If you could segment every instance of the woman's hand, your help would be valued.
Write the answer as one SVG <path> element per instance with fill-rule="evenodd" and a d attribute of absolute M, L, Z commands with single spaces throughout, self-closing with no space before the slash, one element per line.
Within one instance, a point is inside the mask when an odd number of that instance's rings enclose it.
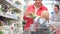
<path fill-rule="evenodd" d="M 34 18 L 33 13 L 29 12 L 27 12 L 25 13 L 26 17 L 33 18 L 33 16 Z"/>

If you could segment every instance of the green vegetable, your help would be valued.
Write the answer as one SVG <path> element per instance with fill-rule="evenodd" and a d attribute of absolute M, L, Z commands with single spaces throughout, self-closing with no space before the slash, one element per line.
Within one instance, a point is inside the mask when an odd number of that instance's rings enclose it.
<path fill-rule="evenodd" d="M 36 17 L 34 13 L 31 14 L 33 15 L 31 16 Z"/>
<path fill-rule="evenodd" d="M 2 31 L 0 31 L 0 34 L 2 34 Z"/>

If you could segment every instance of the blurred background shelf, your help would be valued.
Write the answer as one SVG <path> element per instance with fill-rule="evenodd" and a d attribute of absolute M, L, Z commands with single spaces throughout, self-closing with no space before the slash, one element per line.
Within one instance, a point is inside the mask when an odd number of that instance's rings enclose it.
<path fill-rule="evenodd" d="M 22 10 L 22 8 L 21 5 L 22 7 L 21 3 L 20 3 L 17 1 L 16 3 L 18 2 L 19 3 L 18 4 L 16 4 L 14 3 L 8 0 L 5 1 L 9 3 L 8 4 L 12 5 L 10 6 L 16 8 L 20 10 Z"/>
<path fill-rule="evenodd" d="M 6 26 L 9 26 L 13 24 L 13 23 L 18 24 L 19 24 L 18 27 L 19 27 L 18 29 L 20 30 L 18 31 L 23 31 L 23 28 L 22 23 L 24 10 L 24 4 L 25 6 L 24 0 L 0 0 L 0 5 L 2 5 L 2 9 L 4 9 L 4 6 L 5 8 L 7 4 L 9 6 L 9 10 L 4 14 L 5 15 L 1 14 L 0 15 L 1 16 L 8 18 L 10 19 L 6 19 L 8 25 Z M 9 14 L 11 15 L 7 14 L 6 15 L 7 12 L 11 12 L 12 13 L 13 12 L 15 14 Z M 1 11 L 0 13 L 3 12 L 5 11 Z M 21 25 L 21 26 L 20 28 L 19 26 Z M 12 20 L 11 21 L 11 19 L 12 19 Z"/>
<path fill-rule="evenodd" d="M 13 14 L 6 14 L 5 12 L 5 15 L 2 11 L 0 14 L 0 16 L 11 19 L 18 20 L 18 16 L 17 16 Z"/>

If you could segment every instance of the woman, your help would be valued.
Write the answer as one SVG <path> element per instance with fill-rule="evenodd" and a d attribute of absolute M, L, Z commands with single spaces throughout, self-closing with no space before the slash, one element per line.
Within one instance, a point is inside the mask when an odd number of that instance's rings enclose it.
<path fill-rule="evenodd" d="M 25 15 L 28 14 L 32 14 L 32 13 L 38 17 L 39 16 L 41 16 L 41 14 L 44 10 L 48 11 L 46 7 L 44 6 L 42 2 L 44 0 L 33 0 L 36 2 L 32 5 L 28 6 L 24 16 L 23 18 L 25 22 L 26 20 L 26 23 L 24 27 L 24 31 L 25 30 L 31 25 L 29 24 L 32 24 L 34 19 L 30 18 L 32 16 L 30 15 Z M 27 18 L 27 16 L 28 16 L 28 17 Z"/>

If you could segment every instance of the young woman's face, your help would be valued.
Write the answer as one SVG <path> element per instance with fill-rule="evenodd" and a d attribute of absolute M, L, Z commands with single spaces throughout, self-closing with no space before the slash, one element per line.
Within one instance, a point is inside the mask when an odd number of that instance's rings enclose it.
<path fill-rule="evenodd" d="M 60 10 L 55 6 L 54 7 L 54 11 L 57 12 Z"/>
<path fill-rule="evenodd" d="M 42 0 L 35 0 L 35 5 L 40 6 L 42 4 Z"/>

